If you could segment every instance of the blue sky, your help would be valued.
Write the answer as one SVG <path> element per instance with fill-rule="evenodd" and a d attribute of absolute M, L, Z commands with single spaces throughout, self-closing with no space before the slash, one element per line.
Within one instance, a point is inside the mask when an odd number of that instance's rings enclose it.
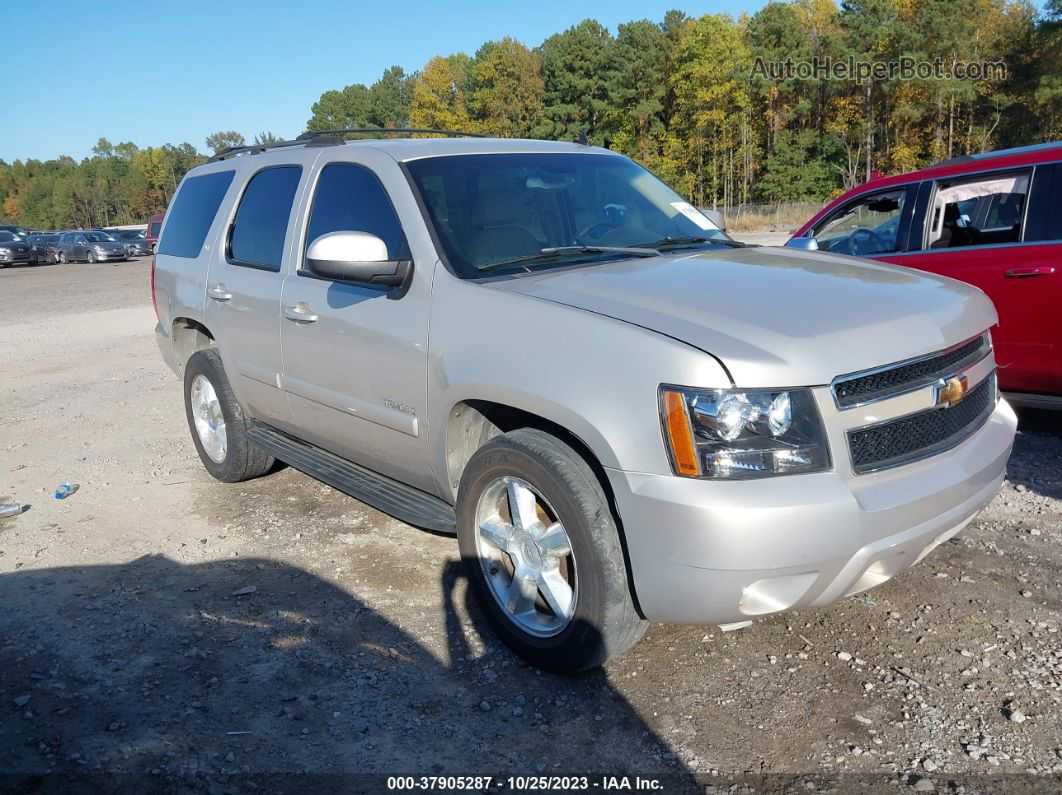
<path fill-rule="evenodd" d="M 740 0 L 687 3 L 676 0 L 589 0 L 581 3 L 540 0 L 511 7 L 497 0 L 472 0 L 463 3 L 411 2 L 308 2 L 264 0 L 255 3 L 176 0 L 164 3 L 111 1 L 10 0 L 4 11 L 5 29 L 0 81 L 9 98 L 0 133 L 0 159 L 52 158 L 61 154 L 86 157 L 99 137 L 146 146 L 188 141 L 204 151 L 204 136 L 220 129 L 235 129 L 250 139 L 264 129 L 286 137 L 302 132 L 313 102 L 326 90 L 358 82 L 371 83 L 392 63 L 414 71 L 433 55 L 475 50 L 485 41 L 511 35 L 530 47 L 587 17 L 596 18 L 615 32 L 616 24 L 637 19 L 661 20 L 667 9 L 677 7 L 689 14 L 755 11 L 763 0 Z M 11 102 L 12 92 L 22 101 Z"/>

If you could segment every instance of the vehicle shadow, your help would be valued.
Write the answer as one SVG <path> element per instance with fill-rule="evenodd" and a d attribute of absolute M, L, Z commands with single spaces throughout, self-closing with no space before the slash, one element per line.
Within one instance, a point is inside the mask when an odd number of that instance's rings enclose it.
<path fill-rule="evenodd" d="M 1018 415 L 1018 433 L 1015 439 L 1014 451 L 1008 464 L 1008 480 L 1015 485 L 1055 499 L 1062 499 L 1062 466 L 1045 466 L 1045 462 L 1062 460 L 1062 412 L 1037 409 L 1021 408 L 1016 410 Z"/>
<path fill-rule="evenodd" d="M 350 593 L 308 571 L 268 559 L 243 559 L 184 565 L 159 555 L 117 565 L 24 570 L 0 576 L 0 782 L 6 791 L 150 790 L 289 791 L 330 787 L 370 791 L 386 790 L 386 775 L 657 775 L 671 792 L 696 789 L 694 779 L 600 670 L 577 677 L 558 677 L 529 668 L 479 629 L 484 619 L 469 598 L 459 563 L 445 564 L 440 578 L 446 611 L 438 626 L 400 627 Z"/>

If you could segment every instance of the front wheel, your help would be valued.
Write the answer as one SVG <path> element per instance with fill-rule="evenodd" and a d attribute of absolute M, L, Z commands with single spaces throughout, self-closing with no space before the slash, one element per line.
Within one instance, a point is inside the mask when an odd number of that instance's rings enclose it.
<path fill-rule="evenodd" d="M 251 443 L 247 435 L 248 420 L 244 414 L 231 389 L 219 354 L 213 348 L 196 352 L 191 356 L 185 369 L 184 386 L 187 419 L 195 446 L 205 467 L 212 476 L 224 482 L 239 482 L 264 475 L 273 467 L 274 459 L 265 452 Z"/>
<path fill-rule="evenodd" d="M 492 627 L 507 646 L 533 665 L 556 673 L 574 673 L 595 667 L 628 649 L 640 638 L 647 624 L 637 613 L 630 590 L 619 532 L 600 482 L 585 460 L 559 438 L 535 429 L 521 429 L 494 438 L 472 456 L 462 475 L 457 502 L 458 545 L 472 588 Z"/>
<path fill-rule="evenodd" d="M 90 264 L 95 264 L 98 260 L 97 256 L 94 251 L 90 250 L 89 249 L 87 261 Z"/>
<path fill-rule="evenodd" d="M 67 259 L 65 252 L 60 252 L 58 255 L 58 262 L 64 264 L 66 264 L 68 260 Z"/>

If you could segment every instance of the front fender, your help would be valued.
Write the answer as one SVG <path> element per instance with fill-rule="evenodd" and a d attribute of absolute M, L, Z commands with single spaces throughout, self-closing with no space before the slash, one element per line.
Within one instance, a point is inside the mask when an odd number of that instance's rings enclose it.
<path fill-rule="evenodd" d="M 730 379 L 720 364 L 709 354 L 655 332 L 587 311 L 490 287 L 491 283 L 463 282 L 440 268 L 435 275 L 429 331 L 428 398 L 431 434 L 429 446 L 434 474 L 443 494 L 451 494 L 447 473 L 447 428 L 452 410 L 461 401 L 484 400 L 532 413 L 560 426 L 582 441 L 604 467 L 668 475 L 671 471 L 661 433 L 657 392 L 661 382 L 713 388 L 731 387 Z"/>

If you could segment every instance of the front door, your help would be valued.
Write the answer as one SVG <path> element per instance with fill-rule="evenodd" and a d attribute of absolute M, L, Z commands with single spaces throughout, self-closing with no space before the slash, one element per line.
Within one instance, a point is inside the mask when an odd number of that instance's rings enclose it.
<path fill-rule="evenodd" d="M 879 259 L 953 278 L 979 287 L 994 302 L 1000 323 L 992 332 L 1000 386 L 1005 391 L 1062 394 L 1062 243 L 1053 188 L 1055 166 L 1039 166 L 1034 175 L 1029 168 L 936 181 L 923 219 L 917 219 L 911 236 L 913 252 Z M 1062 178 L 1058 187 L 1062 195 Z"/>
<path fill-rule="evenodd" d="M 377 151 L 345 151 L 319 169 L 293 271 L 283 286 L 281 331 L 284 363 L 283 379 L 300 437 L 352 461 L 430 491 L 437 490 L 427 457 L 426 398 L 427 333 L 431 262 L 415 262 L 419 267 L 406 294 L 327 280 L 313 276 L 302 268 L 306 248 L 314 239 L 329 232 L 349 230 L 371 233 L 385 241 L 391 259 L 413 259 L 402 223 L 420 223 L 409 188 L 395 162 Z M 401 217 L 390 197 L 400 195 Z"/>

